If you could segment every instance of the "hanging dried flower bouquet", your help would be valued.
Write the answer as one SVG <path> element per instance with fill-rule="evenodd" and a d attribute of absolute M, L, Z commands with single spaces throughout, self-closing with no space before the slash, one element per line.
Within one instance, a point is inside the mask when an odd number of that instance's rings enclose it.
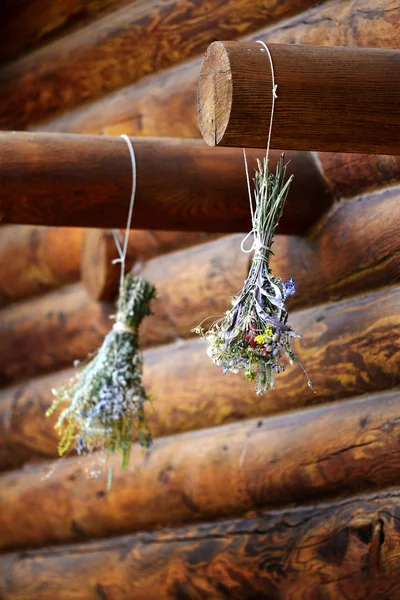
<path fill-rule="evenodd" d="M 154 286 L 141 278 L 127 275 L 123 281 L 118 301 L 118 311 L 113 329 L 107 334 L 101 347 L 96 355 L 72 381 L 70 385 L 54 391 L 55 399 L 47 415 L 51 414 L 61 405 L 67 404 L 60 414 L 55 428 L 62 434 L 59 446 L 60 455 L 66 453 L 70 448 L 75 446 L 78 453 L 91 452 L 96 449 L 121 453 L 123 466 L 127 466 L 133 438 L 137 437 L 140 444 L 146 448 L 150 446 L 152 439 L 145 415 L 144 406 L 149 399 L 142 385 L 142 362 L 139 352 L 138 328 L 145 315 L 151 314 L 149 305 L 155 294 Z"/>
<path fill-rule="evenodd" d="M 252 212 L 253 230 L 249 233 L 254 235 L 254 242 L 252 248 L 255 252 L 249 274 L 240 293 L 232 299 L 232 308 L 206 331 L 200 325 L 193 330 L 204 337 L 208 344 L 208 354 L 216 365 L 222 367 L 223 373 L 231 372 L 236 373 L 243 369 L 248 380 L 256 382 L 256 391 L 260 394 L 273 387 L 275 375 L 285 369 L 282 359 L 285 354 L 292 365 L 296 358 L 291 346 L 291 338 L 298 337 L 287 323 L 288 314 L 285 304 L 287 298 L 296 292 L 295 284 L 292 278 L 285 282 L 272 274 L 269 265 L 275 229 L 282 214 L 292 177 L 286 179 L 286 171 L 283 154 L 278 163 L 275 173 L 269 172 L 267 159 L 258 163 L 254 181 L 255 208 Z"/>

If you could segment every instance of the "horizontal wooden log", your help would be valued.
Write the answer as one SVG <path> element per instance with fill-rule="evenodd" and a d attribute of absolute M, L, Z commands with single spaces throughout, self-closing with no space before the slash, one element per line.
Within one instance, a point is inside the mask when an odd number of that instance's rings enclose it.
<path fill-rule="evenodd" d="M 67 114 L 59 119 L 32 128 L 33 131 L 56 131 L 60 132 L 117 135 L 125 133 L 132 135 L 167 137 L 173 135 L 178 135 L 183 138 L 199 138 L 200 134 L 196 110 L 196 88 L 201 62 L 194 61 L 146 78 L 142 82 L 107 97 L 103 100 Z M 318 154 L 324 176 L 327 182 L 338 197 L 355 195 L 381 186 L 400 182 L 400 156 L 368 155 L 322 152 Z M 371 12 L 365 9 L 365 15 Z M 360 14 L 356 19 L 363 19 Z"/>
<path fill-rule="evenodd" d="M 309 45 L 269 44 L 270 58 L 266 48 L 258 42 L 217 41 L 211 44 L 204 56 L 198 86 L 198 113 L 201 132 L 206 143 L 212 146 L 253 147 L 266 148 L 273 101 L 272 84 L 278 84 L 278 94 L 274 112 L 271 140 L 271 147 L 305 150 L 400 154 L 400 109 L 397 102 L 400 92 L 400 60 L 400 50 L 368 49 Z M 273 81 L 271 58 L 276 76 Z"/>
<path fill-rule="evenodd" d="M 118 254 L 113 235 L 111 230 L 87 229 L 84 234 L 81 264 L 81 279 L 90 298 L 97 301 L 114 300 L 118 291 L 120 275 L 120 264 L 112 262 L 118 258 Z M 176 232 L 146 231 L 134 230 L 129 236 L 125 264 L 126 270 L 132 269 L 133 265 L 146 260 L 152 257 L 174 250 L 187 247 L 210 240 L 214 236 L 210 234 L 198 232 Z"/>
<path fill-rule="evenodd" d="M 195 60 L 148 77 L 101 100 L 66 114 L 47 123 L 41 123 L 38 127 L 42 130 L 66 132 L 118 134 L 127 133 L 131 135 L 195 137 L 200 135 L 196 111 L 196 91 L 202 60 Z M 398 21 L 399 11 L 396 0 L 337 0 L 325 4 L 245 39 L 249 41 L 260 39 L 268 43 L 293 44 L 310 44 L 328 46 L 349 46 L 390 49 L 398 47 Z"/>
<path fill-rule="evenodd" d="M 400 156 L 350 154 L 342 153 L 324 153 L 320 152 L 318 155 L 324 177 L 331 188 L 333 194 L 339 198 L 344 197 L 355 196 L 368 191 L 379 189 L 385 186 L 396 185 L 400 183 Z"/>
<path fill-rule="evenodd" d="M 333 300 L 397 282 L 400 264 L 399 230 L 400 226 L 399 189 L 392 188 L 376 194 L 337 205 L 318 232 L 308 239 L 291 236 L 278 236 L 274 245 L 273 271 L 284 279 L 295 276 L 298 292 L 291 300 L 291 309 Z M 87 354 L 96 350 L 111 325 L 109 316 L 115 311 L 111 304 L 99 305 L 89 299 L 80 285 L 75 285 L 31 302 L 12 306 L 0 312 L 0 381 L 2 385 L 72 365 L 73 359 L 85 359 Z M 177 338 L 190 336 L 190 330 L 207 316 L 224 314 L 230 297 L 240 289 L 248 272 L 249 255 L 240 251 L 241 235 L 227 237 L 182 251 L 155 258 L 138 267 L 136 272 L 157 285 L 158 297 L 153 304 L 154 315 L 144 321 L 141 337 L 143 346 L 167 343 Z"/>
<path fill-rule="evenodd" d="M 132 187 L 132 167 L 126 140 L 116 137 L 56 134 L 0 133 L 0 142 L 2 149 L 2 195 L 0 201 L 0 215 L 4 223 L 25 223 L 62 226 L 125 228 Z M 217 151 L 207 148 L 200 140 L 151 139 L 135 138 L 134 143 L 137 168 L 137 186 L 132 222 L 136 229 L 150 229 L 225 232 L 242 231 L 251 227 L 242 151 L 223 149 Z M 315 221 L 331 203 L 313 157 L 306 154 L 295 153 L 287 156 L 293 159 L 293 170 L 297 175 L 297 196 L 294 202 L 288 201 L 279 231 L 286 233 L 302 232 Z M 250 165 L 255 166 L 254 157 L 263 155 L 256 151 L 250 154 Z M 276 151 L 272 159 L 274 165 L 280 155 Z"/>
<path fill-rule="evenodd" d="M 315 0 L 286 0 L 282 3 L 276 0 L 267 5 L 254 3 L 250 0 L 221 3 L 216 0 L 210 0 L 206 11 L 203 5 L 195 3 L 188 4 L 181 0 L 153 0 L 147 3 L 134 2 L 31 54 L 2 68 L 0 72 L 0 128 L 22 128 L 28 123 L 37 122 L 52 113 L 64 111 L 135 81 L 143 76 L 204 52 L 210 42 L 223 36 L 228 39 L 232 39 L 316 4 Z M 96 73 L 96 77 L 87 77 L 87 73 Z"/>
<path fill-rule="evenodd" d="M 144 370 L 145 386 L 155 394 L 154 411 L 149 415 L 154 436 L 161 436 L 207 427 L 311 405 L 389 389 L 400 385 L 398 338 L 399 334 L 400 290 L 391 288 L 337 303 L 296 312 L 291 315 L 291 324 L 303 338 L 295 341 L 295 348 L 313 383 L 314 391 L 309 388 L 304 374 L 299 366 L 289 368 L 279 375 L 275 390 L 263 396 L 256 396 L 253 386 L 241 375 L 224 375 L 215 367 L 206 354 L 204 341 L 196 339 L 147 350 L 144 354 Z M 26 447 L 33 454 L 56 456 L 56 437 L 53 428 L 54 421 L 43 417 L 52 400 L 51 388 L 66 382 L 71 372 L 26 383 L 0 392 L 0 454 L 2 467 L 15 466 L 26 460 Z"/>
<path fill-rule="evenodd" d="M 188 599 L 213 598 L 290 600 L 300 598 L 307 600 L 350 600 L 354 598 L 398 600 L 400 593 L 398 544 L 400 540 L 398 515 L 400 508 L 399 490 L 395 490 L 348 499 L 329 504 L 271 511 L 243 519 L 194 526 L 152 534 L 139 534 L 92 543 L 13 554 L 5 554 L 0 557 L 0 594 L 7 600 L 60 600 L 96 598 L 145 599 L 183 598 Z"/>
<path fill-rule="evenodd" d="M 398 408 L 400 393 L 398 389 L 388 393 L 302 411 L 200 431 L 196 434 L 160 439 L 144 454 L 138 446 L 133 449 L 128 469 L 121 469 L 118 459 L 115 463 L 112 491 L 107 491 L 107 468 L 98 456 L 66 459 L 56 466 L 47 464 L 5 474 L 0 477 L 0 547 L 2 551 L 105 536 L 234 516 L 256 509 L 312 501 L 334 495 L 355 492 L 397 482 L 400 465 L 398 442 L 400 431 Z M 86 474 L 93 472 L 99 473 L 95 480 Z"/>
<path fill-rule="evenodd" d="M 293 275 L 299 283 L 299 294 L 292 298 L 292 306 L 311 305 L 322 301 L 333 300 L 379 287 L 399 281 L 400 263 L 400 241 L 396 232 L 400 226 L 400 187 L 393 187 L 337 204 L 333 208 L 328 218 L 321 221 L 319 228 L 307 240 L 306 245 L 303 238 L 280 236 L 277 241 L 274 260 L 272 267 L 285 278 Z M 296 249 L 302 261 L 295 259 Z"/>
<path fill-rule="evenodd" d="M 0 307 L 19 300 L 40 294 L 78 280 L 80 273 L 82 238 L 83 231 L 79 229 L 67 228 L 47 228 L 35 226 L 3 226 L 0 232 Z"/>
<path fill-rule="evenodd" d="M 81 284 L 73 284 L 39 298 L 7 307 L 0 312 L 0 386 L 8 383 L 71 365 L 75 359 L 86 357 L 88 353 L 97 349 L 112 325 L 110 317 L 115 311 L 115 305 L 108 303 L 101 304 L 89 300 L 85 290 Z"/>
<path fill-rule="evenodd" d="M 0 63 L 15 58 L 20 54 L 45 43 L 61 35 L 65 35 L 110 11 L 130 2 L 132 0 L 41 0 L 39 11 L 37 5 L 21 0 L 13 0 L 1 3 L 0 12 Z"/>

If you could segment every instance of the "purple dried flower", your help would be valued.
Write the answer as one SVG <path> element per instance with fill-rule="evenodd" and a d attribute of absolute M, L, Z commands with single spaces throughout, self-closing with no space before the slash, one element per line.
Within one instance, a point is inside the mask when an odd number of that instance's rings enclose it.
<path fill-rule="evenodd" d="M 290 278 L 290 279 L 282 284 L 283 286 L 284 300 L 293 295 L 296 293 L 296 287 L 295 282 L 293 278 Z"/>

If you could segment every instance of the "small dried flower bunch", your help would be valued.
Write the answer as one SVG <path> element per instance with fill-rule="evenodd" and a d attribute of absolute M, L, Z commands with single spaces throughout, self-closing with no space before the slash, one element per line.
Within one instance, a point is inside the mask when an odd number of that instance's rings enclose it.
<path fill-rule="evenodd" d="M 231 309 L 226 312 L 225 316 L 217 321 L 206 331 L 200 326 L 193 330 L 203 336 L 208 344 L 208 354 L 216 365 L 222 367 L 223 373 L 231 372 L 236 373 L 243 369 L 248 380 L 255 381 L 257 394 L 264 393 L 274 386 L 275 374 L 285 370 L 282 360 L 283 355 L 287 356 L 292 365 L 296 358 L 291 346 L 291 338 L 297 336 L 287 322 L 288 315 L 285 304 L 287 298 L 297 292 L 293 278 L 284 283 L 280 278 L 273 276 L 269 267 L 269 262 L 275 229 L 282 214 L 292 177 L 286 180 L 286 169 L 282 153 L 275 172 L 269 172 L 267 160 L 259 161 L 254 180 L 255 209 L 253 215 L 254 255 L 249 274 L 239 294 L 233 298 Z"/>
<path fill-rule="evenodd" d="M 55 428 L 61 433 L 58 453 L 62 455 L 75 446 L 78 453 L 91 452 L 97 448 L 122 454 L 122 465 L 127 467 L 132 440 L 136 436 L 141 445 L 147 448 L 151 445 L 152 439 L 143 407 L 149 398 L 142 385 L 142 361 L 139 354 L 138 328 L 143 318 L 151 313 L 149 304 L 156 294 L 154 286 L 141 278 L 127 275 L 123 281 L 118 301 L 118 310 L 114 327 L 107 335 L 97 354 L 67 386 L 53 391 L 55 398 L 47 414 L 52 414 L 61 404 L 67 404 L 60 414 Z"/>

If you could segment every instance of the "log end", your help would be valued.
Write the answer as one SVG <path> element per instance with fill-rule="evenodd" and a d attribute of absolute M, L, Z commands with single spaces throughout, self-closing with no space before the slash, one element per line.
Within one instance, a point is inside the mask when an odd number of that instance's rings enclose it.
<path fill-rule="evenodd" d="M 206 143 L 211 146 L 216 146 L 220 144 L 229 123 L 232 105 L 232 76 L 229 55 L 223 42 L 213 42 L 208 48 L 204 57 L 199 77 L 197 105 L 198 109 L 198 116 L 201 133 Z"/>

